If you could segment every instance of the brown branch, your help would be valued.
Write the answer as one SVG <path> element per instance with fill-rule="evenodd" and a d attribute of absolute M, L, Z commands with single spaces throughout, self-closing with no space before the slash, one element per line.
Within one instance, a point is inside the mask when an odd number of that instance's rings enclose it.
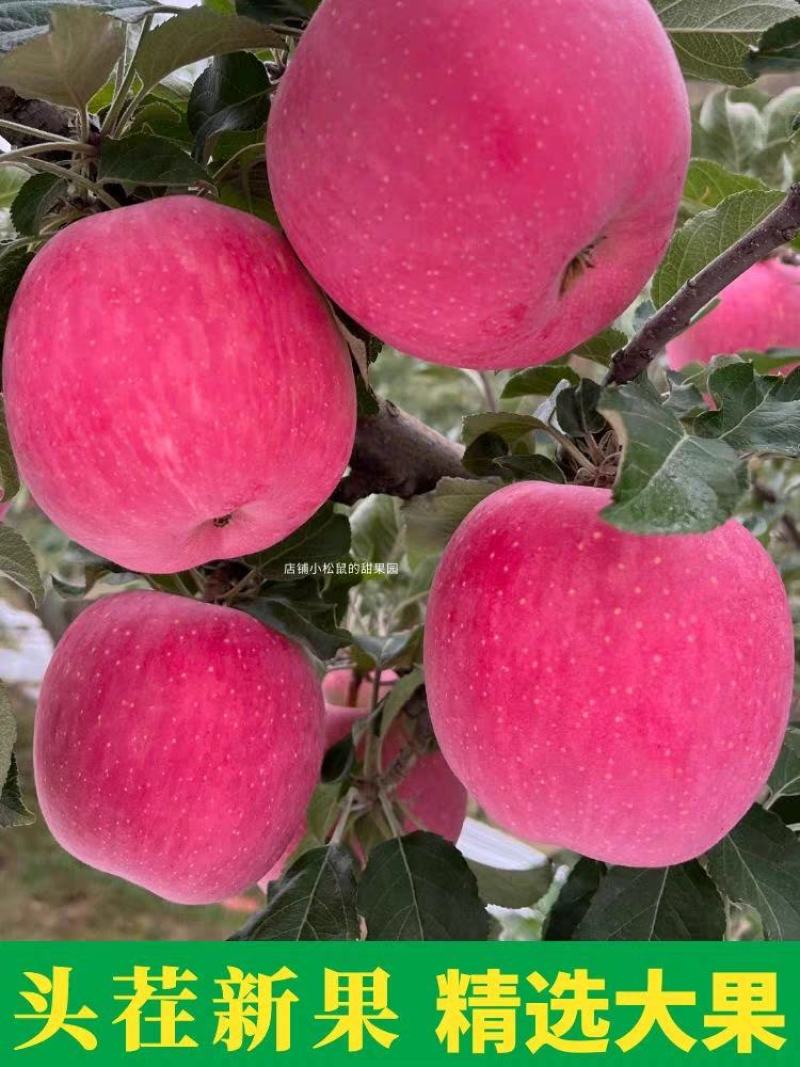
<path fill-rule="evenodd" d="M 47 140 L 46 134 L 54 134 L 58 136 L 72 136 L 74 132 L 69 111 L 44 101 L 23 98 L 7 87 L 0 87 L 0 117 L 42 131 L 42 135 L 38 140 Z M 15 147 L 27 147 L 37 142 L 36 138 L 14 131 L 0 130 L 0 134 Z"/>
<path fill-rule="evenodd" d="M 351 470 L 335 491 L 334 500 L 351 505 L 371 493 L 384 493 L 405 499 L 432 490 L 442 477 L 471 477 L 461 463 L 462 448 L 384 398 L 378 398 L 379 410 L 375 415 L 360 416 L 350 463 Z"/>
<path fill-rule="evenodd" d="M 623 384 L 637 377 L 669 342 L 689 327 L 693 318 L 727 286 L 752 266 L 795 237 L 800 230 L 800 184 L 794 184 L 783 202 L 759 224 L 692 278 L 654 315 L 647 321 L 640 331 L 613 359 L 606 384 Z"/>

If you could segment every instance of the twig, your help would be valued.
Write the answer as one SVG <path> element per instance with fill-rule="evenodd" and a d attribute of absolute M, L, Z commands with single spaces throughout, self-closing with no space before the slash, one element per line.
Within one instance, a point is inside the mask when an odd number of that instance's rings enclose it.
<path fill-rule="evenodd" d="M 44 153 L 55 151 L 63 152 L 65 148 L 64 143 L 59 141 L 44 142 L 0 154 L 0 163 L 6 165 L 13 162 L 26 162 L 29 158 Z M 70 145 L 70 151 L 85 153 L 93 152 L 94 148 L 88 144 L 73 141 Z"/>
<path fill-rule="evenodd" d="M 648 320 L 636 336 L 613 359 L 605 384 L 623 384 L 632 380 L 642 373 L 666 344 L 688 328 L 693 318 L 727 286 L 757 262 L 767 257 L 780 246 L 793 239 L 800 230 L 800 184 L 795 184 L 790 189 L 783 202 L 759 224 L 687 282 L 657 313 Z"/>
<path fill-rule="evenodd" d="M 105 191 L 97 184 L 78 172 L 41 159 L 31 159 L 27 161 L 32 168 L 45 171 L 56 175 L 70 182 L 80 185 L 89 190 L 102 202 L 109 208 L 117 208 L 121 206 L 118 201 Z M 0 157 L 0 165 L 8 160 L 8 155 Z"/>
<path fill-rule="evenodd" d="M 463 448 L 383 398 L 378 398 L 379 409 L 377 414 L 360 416 L 350 465 L 351 471 L 335 492 L 334 499 L 341 503 L 352 504 L 373 493 L 384 493 L 405 499 L 432 490 L 442 477 L 471 478 L 461 461 Z"/>

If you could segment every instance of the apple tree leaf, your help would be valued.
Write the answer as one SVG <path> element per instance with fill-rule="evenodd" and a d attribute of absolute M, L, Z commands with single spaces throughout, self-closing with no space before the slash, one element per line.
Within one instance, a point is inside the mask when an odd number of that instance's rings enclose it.
<path fill-rule="evenodd" d="M 552 883 L 553 869 L 549 862 L 522 869 L 513 869 L 493 867 L 468 858 L 467 863 L 477 881 L 479 896 L 485 903 L 512 909 L 524 908 L 535 904 L 548 890 Z"/>
<path fill-rule="evenodd" d="M 242 16 L 222 14 L 202 7 L 194 7 L 175 15 L 148 33 L 142 42 L 136 57 L 136 68 L 147 92 L 173 71 L 200 60 L 246 49 L 282 48 L 284 43 L 282 37 L 263 23 Z"/>
<path fill-rule="evenodd" d="M 598 861 L 581 856 L 572 869 L 547 917 L 543 930 L 543 940 L 568 940 L 572 939 L 599 888 L 606 871 L 606 866 Z"/>
<path fill-rule="evenodd" d="M 790 726 L 785 737 L 784 742 L 775 765 L 769 779 L 769 786 L 771 793 L 771 805 L 782 796 L 800 796 L 800 727 Z"/>
<path fill-rule="evenodd" d="M 653 282 L 652 297 L 657 307 L 661 307 L 689 280 L 758 224 L 782 202 L 784 193 L 758 190 L 734 193 L 715 207 L 694 216 L 676 232 Z"/>
<path fill-rule="evenodd" d="M 98 179 L 104 182 L 118 182 L 137 185 L 184 187 L 202 183 L 211 184 L 212 180 L 207 170 L 187 153 L 173 140 L 153 134 L 140 132 L 131 134 L 120 139 L 106 138 L 102 143 L 98 157 Z"/>
<path fill-rule="evenodd" d="M 746 67 L 750 50 L 758 45 L 763 33 L 775 24 L 791 18 L 796 12 L 795 0 L 760 0 L 751 4 L 736 0 L 650 0 L 670 37 L 686 77 L 735 85 L 746 85 L 756 76 Z"/>
<path fill-rule="evenodd" d="M 723 440 L 690 435 L 677 416 L 661 403 L 661 398 L 651 385 L 637 383 L 605 391 L 599 410 L 613 426 L 623 446 L 623 458 L 615 485 L 613 503 L 601 512 L 611 524 L 630 532 L 659 534 L 703 532 L 714 528 L 731 517 L 747 485 L 746 467 L 733 447 Z"/>
<path fill-rule="evenodd" d="M 693 214 L 716 207 L 726 199 L 739 192 L 756 191 L 766 191 L 767 187 L 760 179 L 728 170 L 718 162 L 706 159 L 694 158 L 690 164 L 682 199 L 683 208 Z"/>
<path fill-rule="evenodd" d="M 716 362 L 708 377 L 707 386 L 715 401 L 716 410 L 707 411 L 694 420 L 693 429 L 698 435 L 723 441 L 741 453 L 767 453 L 797 458 L 800 454 L 800 368 L 787 377 L 767 377 L 756 374 L 752 364 L 736 359 L 723 359 Z"/>
<path fill-rule="evenodd" d="M 722 899 L 714 884 L 696 860 L 679 866 L 641 869 L 613 866 L 603 878 L 573 936 L 574 940 L 635 940 L 640 941 L 703 940 L 722 941 L 726 927 L 726 916 Z"/>
<path fill-rule="evenodd" d="M 411 834 L 391 839 L 373 848 L 358 889 L 358 907 L 367 925 L 367 940 L 487 940 L 489 931 L 488 915 L 479 896 L 476 879 L 464 858 L 454 845 L 429 832 L 417 831 Z"/>
<path fill-rule="evenodd" d="M 195 135 L 194 156 L 201 160 L 208 140 L 224 132 L 256 130 L 265 123 L 269 109 L 269 82 L 264 64 L 248 52 L 235 52 L 218 57 L 200 74 L 193 87 L 187 106 L 187 121 L 191 132 Z"/>
<path fill-rule="evenodd" d="M 44 588 L 36 560 L 31 549 L 23 537 L 9 526 L 2 524 L 0 528 L 0 573 L 30 594 L 35 604 L 40 604 L 44 596 Z"/>
<path fill-rule="evenodd" d="M 56 7 L 76 7 L 74 3 L 43 0 L 0 0 L 0 52 L 6 52 L 33 38 L 47 33 L 50 26 L 50 15 Z M 112 13 L 116 18 L 126 20 L 139 18 L 149 11 L 157 10 L 161 5 L 147 0 L 81 0 L 80 6 L 92 8 L 98 11 Z"/>
<path fill-rule="evenodd" d="M 81 110 L 105 83 L 123 53 L 125 45 L 125 29 L 118 21 L 89 6 L 54 6 L 50 11 L 51 29 L 45 35 L 35 37 L 0 57 L 0 85 L 8 86 L 23 97 L 44 100 L 59 105 Z"/>
<path fill-rule="evenodd" d="M 401 521 L 405 534 L 406 548 L 411 564 L 415 566 L 430 556 L 440 553 L 462 521 L 476 505 L 501 486 L 501 482 L 480 481 L 470 479 L 442 478 L 434 490 L 403 502 L 400 508 Z"/>
<path fill-rule="evenodd" d="M 717 885 L 731 900 L 751 905 L 761 916 L 767 936 L 773 940 L 800 940 L 800 844 L 795 835 L 778 816 L 756 805 L 732 831 L 707 854 L 708 872 Z"/>
<path fill-rule="evenodd" d="M 330 845 L 304 852 L 277 881 L 269 884 L 267 892 L 268 906 L 228 940 L 260 941 L 265 940 L 297 941 L 306 940 L 359 940 L 359 923 L 356 905 L 356 862 L 350 850 L 340 845 Z"/>

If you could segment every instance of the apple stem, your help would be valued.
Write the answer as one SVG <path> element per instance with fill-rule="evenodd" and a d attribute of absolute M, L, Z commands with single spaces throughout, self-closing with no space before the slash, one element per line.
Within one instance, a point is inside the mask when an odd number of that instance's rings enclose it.
<path fill-rule="evenodd" d="M 692 278 L 648 320 L 632 340 L 614 356 L 605 384 L 623 384 L 631 381 L 644 371 L 666 344 L 688 328 L 695 316 L 727 286 L 752 266 L 771 255 L 777 248 L 793 239 L 800 230 L 800 182 L 791 187 L 782 203 L 761 222 Z"/>
<path fill-rule="evenodd" d="M 338 818 L 329 843 L 336 845 L 341 843 L 354 803 L 358 795 L 358 791 L 355 787 L 351 787 L 348 791 L 344 799 L 341 813 Z"/>

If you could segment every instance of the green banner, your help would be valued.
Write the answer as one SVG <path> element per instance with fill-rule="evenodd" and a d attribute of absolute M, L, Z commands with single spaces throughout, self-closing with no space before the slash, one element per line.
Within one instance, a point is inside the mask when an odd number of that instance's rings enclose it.
<path fill-rule="evenodd" d="M 242 943 L 5 943 L 0 971 L 0 1061 L 24 1064 L 225 1063 L 239 1054 L 248 1062 L 345 1064 L 359 1059 L 370 1064 L 437 1064 L 460 1058 L 495 1057 L 553 1065 L 574 1056 L 607 1056 L 612 1063 L 667 1065 L 693 1061 L 797 1064 L 800 1045 L 800 948 L 793 943 L 662 944 L 550 943 L 294 943 L 274 941 Z"/>

